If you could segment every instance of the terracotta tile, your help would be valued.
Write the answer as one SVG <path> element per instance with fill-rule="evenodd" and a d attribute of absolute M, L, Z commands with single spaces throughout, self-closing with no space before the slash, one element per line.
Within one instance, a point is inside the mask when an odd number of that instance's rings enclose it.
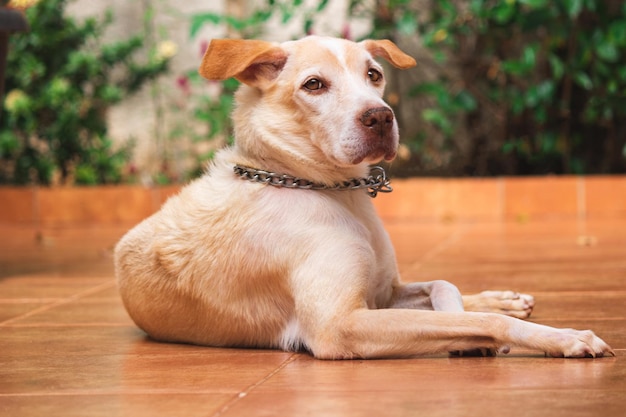
<path fill-rule="evenodd" d="M 46 305 L 43 303 L 26 301 L 24 302 L 7 302 L 0 299 L 0 324 L 7 320 L 20 316 L 24 314 L 40 308 L 41 306 Z"/>
<path fill-rule="evenodd" d="M 604 417 L 621 417 L 626 403 L 626 394 L 622 391 L 611 389 L 604 391 L 585 389 L 538 390 L 528 389 L 480 391 L 476 390 L 458 391 L 445 386 L 438 386 L 426 391 L 405 391 L 395 392 L 381 391 L 382 387 L 365 392 L 312 392 L 300 391 L 286 394 L 281 392 L 261 393 L 254 392 L 238 402 L 222 416 L 227 417 L 312 415 L 317 416 L 348 416 L 352 417 L 387 416 L 406 417 L 420 415 L 435 417 L 463 416 L 470 417 L 492 416 L 501 415 L 505 409 L 508 417 L 537 416 L 584 416 L 595 415 L 600 409 Z M 478 372 L 465 382 L 471 386 L 478 378 Z M 511 375 L 510 379 L 515 380 L 515 375 Z M 423 378 L 422 374 L 414 378 Z"/>
<path fill-rule="evenodd" d="M 458 229 L 448 224 L 439 223 L 433 224 L 424 223 L 400 222 L 393 222 L 389 223 L 386 228 L 389 234 L 393 244 L 398 262 L 405 263 L 415 262 L 429 256 L 435 251 L 458 234 Z"/>
<path fill-rule="evenodd" d="M 215 413 L 233 396 L 229 394 L 214 394 L 210 393 L 194 394 L 175 392 L 160 394 L 128 394 L 92 395 L 88 394 L 78 395 L 0 395 L 0 411 L 7 416 L 33 417 L 37 416 L 92 417 L 128 416 L 139 417 L 164 417 L 168 416 L 205 417 Z"/>
<path fill-rule="evenodd" d="M 405 179 L 393 181 L 392 185 L 395 190 L 389 194 L 382 194 L 374 200 L 379 215 L 385 220 L 407 220 L 411 219 L 432 220 L 447 222 L 462 220 L 488 219 L 492 220 L 501 218 L 502 213 L 500 180 L 494 179 L 475 179 L 471 180 L 459 179 Z"/>
<path fill-rule="evenodd" d="M 0 299 L 19 299 L 36 300 L 42 302 L 52 302 L 61 300 L 84 292 L 110 283 L 110 287 L 115 285 L 113 277 L 97 278 L 77 278 L 63 277 L 51 275 L 26 275 L 24 276 L 16 276 L 10 277 L 0 280 Z"/>
<path fill-rule="evenodd" d="M 17 228 L 0 227 L 0 235 L 7 239 L 0 239 L 0 276 L 33 274 L 42 272 L 90 275 L 102 274 L 111 275 L 113 270 L 112 252 L 115 244 L 130 227 L 108 227 L 89 225 L 80 229 L 62 228 L 43 228 L 31 229 L 26 232 Z"/>
<path fill-rule="evenodd" d="M 153 197 L 150 189 L 132 186 L 114 186 L 110 187 L 101 187 L 43 188 L 39 189 L 40 218 L 43 225 L 66 225 L 92 223 L 135 223 L 153 213 Z"/>
<path fill-rule="evenodd" d="M 99 291 L 93 293 L 87 296 L 82 298 L 82 300 L 89 301 L 93 300 L 98 301 L 119 301 L 120 299 L 119 291 L 117 285 L 111 285 L 111 286 L 103 289 Z"/>
<path fill-rule="evenodd" d="M 621 268 L 615 269 L 598 270 L 590 266 L 578 268 L 574 266 L 570 269 L 542 264 L 527 266 L 521 265 L 517 267 L 513 265 L 484 263 L 478 266 L 465 263 L 450 266 L 445 264 L 429 264 L 423 265 L 416 271 L 406 267 L 403 274 L 403 279 L 408 282 L 413 281 L 429 281 L 437 279 L 445 279 L 452 282 L 464 293 L 469 294 L 491 289 L 498 290 L 506 289 L 526 293 L 534 294 L 547 291 L 561 292 L 568 291 L 620 291 L 624 289 L 623 279 L 626 269 Z M 544 303 L 538 303 L 537 308 L 541 307 Z"/>
<path fill-rule="evenodd" d="M 505 189 L 504 213 L 507 218 L 522 221 L 539 218 L 565 216 L 575 217 L 584 213 L 579 194 L 582 179 L 577 177 L 530 177 L 508 178 L 504 179 Z"/>
<path fill-rule="evenodd" d="M 596 217 L 619 217 L 623 218 L 626 224 L 626 176 L 600 176 L 596 177 L 585 177 L 585 200 L 587 213 L 591 218 Z"/>
<path fill-rule="evenodd" d="M 476 392 L 502 389 L 505 385 L 509 389 L 534 389 L 538 390 L 563 389 L 584 389 L 593 385 L 617 389 L 616 384 L 626 389 L 626 381 L 617 383 L 614 379 L 620 375 L 621 370 L 616 374 L 616 358 L 611 357 L 587 361 L 547 358 L 540 352 L 504 355 L 493 358 L 460 358 L 443 356 L 430 358 L 353 361 L 321 361 L 303 356 L 290 363 L 256 389 L 260 392 L 288 392 L 293 391 L 316 392 L 368 392 L 384 389 L 385 392 L 408 391 L 415 393 L 433 390 L 446 390 L 451 391 L 466 390 Z"/>
<path fill-rule="evenodd" d="M 591 291 L 569 292 L 559 291 L 561 292 L 542 293 L 536 292 L 533 294 L 538 306 L 533 315 L 533 320 L 549 320 L 551 319 L 569 321 L 570 320 L 587 320 L 591 322 L 598 319 L 605 319 L 609 318 L 613 320 L 622 319 L 626 320 L 626 305 L 622 304 L 626 297 L 626 291 Z"/>
<path fill-rule="evenodd" d="M 33 224 L 36 219 L 36 211 L 35 213 L 37 188 L 0 187 L 0 224 L 5 223 L 22 223 Z"/>
<path fill-rule="evenodd" d="M 615 348 L 618 357 L 587 360 L 545 358 L 541 353 L 518 350 L 498 358 L 450 358 L 446 355 L 404 360 L 342 361 L 318 361 L 306 354 L 247 349 L 222 349 L 153 342 L 128 319 L 119 300 L 108 251 L 125 230 L 121 227 L 84 226 L 31 229 L 26 226 L 1 228 L 0 251 L 0 321 L 0 348 L 0 414 L 26 416 L 174 415 L 239 416 L 302 415 L 339 416 L 384 415 L 480 416 L 506 413 L 511 416 L 544 415 L 548 417 L 597 415 L 621 417 L 626 406 L 626 322 L 624 278 L 626 271 L 626 222 L 609 216 L 585 221 L 570 215 L 542 216 L 540 221 L 443 221 L 438 217 L 406 220 L 388 219 L 387 224 L 405 278 L 422 280 L 449 279 L 464 290 L 513 289 L 535 293 L 537 306 L 531 320 L 552 326 L 591 329 Z M 10 273 L 34 267 L 43 272 L 36 274 Z M 580 244 L 579 236 L 594 237 Z"/>
<path fill-rule="evenodd" d="M 217 349 L 177 344 L 158 343 L 148 340 L 143 333 L 133 326 L 0 327 L 0 394 L 109 394 L 166 393 L 170 392 L 187 393 L 237 393 L 245 390 L 264 378 L 290 358 L 292 354 L 275 351 L 227 349 Z"/>
<path fill-rule="evenodd" d="M 57 325 L 68 324 L 87 324 L 98 325 L 102 324 L 125 325 L 133 325 L 133 322 L 128 315 L 121 301 L 119 298 L 111 301 L 107 300 L 82 299 L 72 302 L 51 307 L 40 312 L 12 322 L 11 325 L 40 325 L 53 324 Z"/>

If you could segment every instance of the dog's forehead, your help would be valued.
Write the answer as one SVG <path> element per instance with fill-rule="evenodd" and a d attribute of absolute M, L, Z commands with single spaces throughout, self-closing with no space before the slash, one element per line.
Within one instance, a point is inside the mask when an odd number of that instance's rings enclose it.
<path fill-rule="evenodd" d="M 286 43 L 286 48 L 293 57 L 304 66 L 331 65 L 347 68 L 360 68 L 367 63 L 373 62 L 371 55 L 362 45 L 354 42 L 342 39 L 326 37 L 311 36 L 297 41 Z"/>

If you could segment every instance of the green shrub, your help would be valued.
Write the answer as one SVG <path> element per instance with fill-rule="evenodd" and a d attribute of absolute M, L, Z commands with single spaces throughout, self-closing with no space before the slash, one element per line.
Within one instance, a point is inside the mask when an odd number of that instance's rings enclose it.
<path fill-rule="evenodd" d="M 192 142 L 211 142 L 209 150 L 195 155 L 196 164 L 186 176 L 194 178 L 198 176 L 204 171 L 206 162 L 212 158 L 219 145 L 232 144 L 233 138 L 231 115 L 234 104 L 233 95 L 239 85 L 238 81 L 232 78 L 224 81 L 209 81 L 198 75 L 198 70 L 195 66 L 178 77 L 178 84 L 184 99 L 173 102 L 172 111 L 180 114 L 170 134 L 172 140 L 182 137 L 190 138 Z M 198 13 L 191 16 L 190 27 L 190 37 L 196 37 L 204 25 L 223 27 L 229 33 L 244 38 L 263 38 L 271 19 L 277 20 L 282 25 L 288 24 L 296 17 L 302 17 L 301 37 L 310 31 L 317 14 L 323 11 L 328 4 L 328 0 L 322 0 L 314 5 L 305 4 L 302 0 L 288 0 L 284 1 L 269 0 L 258 4 L 258 8 L 241 17 L 211 12 Z M 207 85 L 211 85 L 211 89 L 217 94 L 207 94 Z M 209 45 L 206 41 L 201 52 Z M 270 30 L 276 30 L 273 26 Z"/>
<path fill-rule="evenodd" d="M 456 131 L 454 121 L 463 116 L 475 157 L 460 173 L 484 175 L 562 173 L 626 173 L 626 3 L 615 0 L 472 0 L 460 1 L 442 0 L 431 3 L 432 11 L 417 10 L 413 0 L 384 1 L 393 13 L 384 25 L 376 26 L 374 33 L 419 35 L 442 66 L 453 62 L 460 70 L 460 79 L 440 78 L 435 82 L 413 87 L 411 94 L 430 96 L 436 104 L 421 115 L 424 122 L 434 126 L 448 139 L 444 144 L 453 147 Z"/>
<path fill-rule="evenodd" d="M 143 34 L 139 34 L 115 43 L 103 44 L 101 40 L 104 31 L 112 21 L 112 14 L 108 13 L 104 19 L 89 18 L 81 23 L 65 15 L 67 0 L 41 0 L 25 12 L 31 29 L 27 32 L 11 35 L 10 42 L 5 87 L 7 93 L 0 122 L 0 183 L 26 184 L 30 183 L 49 184 L 53 182 L 86 184 L 115 183 L 122 181 L 123 169 L 130 157 L 132 144 L 116 150 L 107 134 L 106 116 L 109 108 L 167 70 L 169 58 L 168 51 L 151 50 L 146 53 Z"/>
<path fill-rule="evenodd" d="M 444 175 L 490 175 L 622 173 L 626 171 L 626 4 L 620 0 L 444 0 L 429 2 L 410 0 L 350 0 L 348 16 L 369 19 L 373 24 L 369 37 L 397 39 L 418 37 L 431 51 L 441 70 L 438 80 L 416 84 L 404 92 L 415 99 L 426 98 L 432 105 L 420 112 L 421 124 L 429 128 L 402 139 L 414 152 L 411 161 L 394 163 L 396 174 L 422 174 L 432 172 L 425 168 L 426 147 L 434 154 L 447 152 L 452 155 L 449 162 L 433 173 Z M 267 22 L 278 15 L 281 21 L 287 22 L 295 15 L 304 16 L 303 34 L 309 32 L 319 11 L 323 10 L 327 2 L 321 1 L 317 10 L 299 0 L 286 1 L 267 0 L 258 11 L 252 11 L 244 18 L 200 13 L 192 18 L 192 34 L 204 24 L 224 24 L 246 37 L 258 36 Z M 443 141 L 426 143 L 432 130 L 438 131 Z M 459 155 L 459 148 L 469 148 L 468 155 Z M 453 75 L 445 68 L 450 65 L 458 69 Z M 410 106 L 412 102 L 404 100 L 402 106 Z"/>

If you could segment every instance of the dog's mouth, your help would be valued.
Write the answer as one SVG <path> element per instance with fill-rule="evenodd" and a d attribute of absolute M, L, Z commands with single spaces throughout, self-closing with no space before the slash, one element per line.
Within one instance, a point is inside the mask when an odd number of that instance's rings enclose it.
<path fill-rule="evenodd" d="M 397 153 L 396 148 L 392 145 L 388 146 L 383 146 L 379 149 L 369 150 L 369 152 L 365 152 L 362 154 L 354 157 L 351 162 L 353 165 L 357 165 L 363 162 L 374 163 L 378 162 L 383 160 L 387 162 L 391 162 L 396 157 Z"/>

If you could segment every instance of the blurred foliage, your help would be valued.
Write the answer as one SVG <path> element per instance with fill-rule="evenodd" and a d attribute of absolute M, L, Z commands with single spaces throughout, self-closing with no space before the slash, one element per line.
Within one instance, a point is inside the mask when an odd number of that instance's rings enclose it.
<path fill-rule="evenodd" d="M 209 143 L 208 150 L 197 152 L 194 167 L 186 176 L 190 178 L 198 176 L 204 171 L 204 167 L 220 146 L 233 143 L 233 127 L 230 117 L 234 106 L 233 95 L 239 85 L 238 81 L 232 78 L 224 81 L 210 81 L 203 78 L 198 74 L 198 69 L 194 67 L 179 76 L 177 83 L 184 99 L 173 102 L 173 111 L 182 114 L 169 135 L 174 140 L 181 137 L 191 138 L 194 143 Z M 222 28 L 225 33 L 224 37 L 235 36 L 242 38 L 262 38 L 269 28 L 274 31 L 276 23 L 282 27 L 289 24 L 296 18 L 302 18 L 301 30 L 295 35 L 300 37 L 311 32 L 316 16 L 326 8 L 329 0 L 322 0 L 312 6 L 301 0 L 290 0 L 284 1 L 268 0 L 264 2 L 259 2 L 259 7 L 244 16 L 237 16 L 215 13 L 200 13 L 192 15 L 190 25 L 190 36 L 195 38 L 205 25 Z M 203 55 L 209 43 L 204 41 L 199 55 Z"/>
<path fill-rule="evenodd" d="M 431 49 L 434 59 L 442 67 L 437 81 L 415 85 L 409 93 L 415 96 L 429 96 L 435 105 L 420 114 L 423 122 L 435 128 L 446 138 L 442 146 L 454 148 L 458 130 L 455 125 L 460 119 L 468 133 L 471 152 L 469 161 L 447 167 L 448 173 L 476 175 L 626 173 L 626 4 L 619 0 L 444 0 L 428 2 L 430 10 L 418 7 L 418 2 L 410 0 L 376 1 L 372 37 L 418 36 Z M 421 146 L 426 139 L 423 134 L 407 139 L 418 152 L 411 162 L 419 167 Z M 351 10 L 363 10 L 371 1 L 352 1 Z M 450 64 L 459 70 L 456 75 L 445 70 Z"/>
<path fill-rule="evenodd" d="M 395 175 L 498 175 L 626 173 L 626 4 L 619 0 L 349 0 L 345 24 L 329 35 L 350 37 L 350 22 L 354 19 L 371 22 L 369 37 L 391 39 L 410 49 L 411 43 L 425 46 L 417 56 L 418 62 L 431 61 L 437 76 L 412 82 L 410 88 L 389 86 L 402 111 L 398 113 L 406 153 L 393 166 Z M 173 47 L 147 48 L 145 33 L 105 45 L 100 39 L 113 18 L 110 13 L 104 18 L 78 22 L 64 15 L 68 0 L 28 1 L 35 6 L 25 9 L 31 32 L 11 36 L 6 79 L 6 95 L 0 121 L 0 183 L 74 183 L 87 184 L 124 182 L 132 145 L 116 149 L 107 135 L 106 110 L 166 71 Z M 172 100 L 169 110 L 179 114 L 168 136 L 175 149 L 183 136 L 198 145 L 192 176 L 198 175 L 218 147 L 232 142 L 231 114 L 237 81 L 214 82 L 201 79 L 195 67 L 177 77 L 179 100 Z M 268 31 L 289 30 L 289 36 L 298 37 L 314 32 L 330 1 L 268 0 L 257 2 L 257 9 L 243 9 L 240 16 L 201 12 L 190 17 L 190 36 L 197 37 L 205 24 L 221 30 L 224 37 L 264 38 Z M 406 73 L 390 73 L 391 79 L 411 76 Z M 417 122 L 416 129 L 403 128 Z"/>
<path fill-rule="evenodd" d="M 179 76 L 176 82 L 181 93 L 181 99 L 172 101 L 172 111 L 177 116 L 169 135 L 170 142 L 178 143 L 182 137 L 190 140 L 192 145 L 199 145 L 191 152 L 193 160 L 183 179 L 188 180 L 199 176 L 204 172 L 207 162 L 212 159 L 216 150 L 225 145 L 233 143 L 233 128 L 231 118 L 231 114 L 234 104 L 234 94 L 239 85 L 238 81 L 232 78 L 224 81 L 209 81 L 200 76 L 198 70 L 194 68 Z M 203 143 L 208 146 L 202 147 Z"/>
<path fill-rule="evenodd" d="M 116 149 L 107 135 L 107 110 L 114 104 L 140 89 L 143 85 L 166 71 L 173 51 L 171 46 L 165 45 L 146 52 L 143 33 L 121 41 L 105 44 L 100 39 L 113 18 L 110 12 L 103 19 L 89 18 L 80 23 L 65 15 L 67 0 L 41 0 L 25 11 L 30 27 L 30 32 L 12 35 L 10 41 L 5 86 L 6 94 L 0 122 L 0 183 L 27 184 L 96 184 L 121 182 L 131 154 L 132 142 L 120 149 Z"/>
<path fill-rule="evenodd" d="M 626 5 L 620 0 L 423 0 L 350 0 L 347 17 L 368 18 L 372 23 L 371 38 L 418 39 L 429 48 L 440 70 L 436 80 L 418 83 L 404 93 L 416 100 L 427 98 L 431 106 L 418 112 L 423 128 L 411 137 L 402 138 L 412 154 L 408 162 L 397 162 L 394 168 L 400 174 L 475 175 L 581 174 L 626 172 Z M 315 20 L 328 3 L 322 0 L 315 8 L 300 0 L 285 1 L 269 0 L 242 18 L 208 13 L 192 16 L 191 32 L 194 36 L 204 24 L 225 25 L 242 37 L 259 37 L 270 21 L 288 22 L 297 14 L 303 21 L 302 34 L 310 33 Z M 433 152 L 452 154 L 450 161 L 434 171 L 428 169 L 426 147 L 440 147 Z M 211 125 L 219 127 L 227 124 L 210 119 L 209 112 L 198 111 Z M 444 139 L 433 144 L 428 135 L 434 131 Z M 217 115 L 227 115 L 230 102 L 226 102 Z M 465 142 L 466 155 L 460 155 L 460 140 Z M 459 131 L 462 126 L 465 136 L 461 137 Z"/>

